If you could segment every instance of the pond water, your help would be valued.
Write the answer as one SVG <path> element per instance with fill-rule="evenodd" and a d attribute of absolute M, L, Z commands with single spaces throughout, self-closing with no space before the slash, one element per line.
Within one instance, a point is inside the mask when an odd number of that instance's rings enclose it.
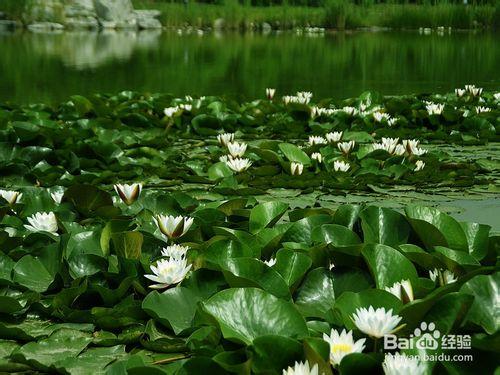
<path fill-rule="evenodd" d="M 74 94 L 88 94 L 96 92 L 115 92 L 127 89 L 152 92 L 169 92 L 176 95 L 197 94 L 227 94 L 250 98 L 260 97 L 266 87 L 276 87 L 281 94 L 302 90 L 312 90 L 317 97 L 345 98 L 358 95 L 365 90 L 377 90 L 386 95 L 419 92 L 444 92 L 469 83 L 496 89 L 500 88 L 500 48 L 500 34 L 455 32 L 443 35 L 421 35 L 417 32 L 364 32 L 331 34 L 317 37 L 299 36 L 290 33 L 265 35 L 237 34 L 178 35 L 174 33 L 147 32 L 135 33 L 119 32 L 39 34 L 26 33 L 0 34 L 0 101 L 27 102 L 58 102 Z"/>

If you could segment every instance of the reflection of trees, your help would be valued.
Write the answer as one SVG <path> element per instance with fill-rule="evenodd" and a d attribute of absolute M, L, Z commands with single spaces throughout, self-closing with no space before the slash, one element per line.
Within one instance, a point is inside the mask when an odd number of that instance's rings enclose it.
<path fill-rule="evenodd" d="M 468 34 L 453 34 L 449 36 L 421 36 L 415 33 L 381 33 L 337 34 L 323 38 L 296 37 L 289 35 L 266 36 L 249 34 L 244 36 L 233 34 L 218 37 L 211 35 L 200 37 L 193 35 L 180 37 L 174 34 L 132 34 L 115 32 L 111 34 L 81 34 L 0 36 L 0 96 L 5 99 L 7 95 L 16 101 L 61 100 L 74 93 L 113 92 L 128 89 L 153 92 L 170 92 L 177 95 L 194 94 L 233 94 L 251 97 L 263 96 L 265 87 L 276 86 L 279 95 L 298 90 L 312 90 L 318 97 L 333 96 L 341 98 L 358 95 L 362 90 L 375 89 L 387 94 L 408 93 L 418 91 L 445 91 L 469 82 L 491 87 L 498 86 L 500 79 L 497 66 L 500 56 L 497 46 L 498 37 L 493 34 L 474 35 Z"/>

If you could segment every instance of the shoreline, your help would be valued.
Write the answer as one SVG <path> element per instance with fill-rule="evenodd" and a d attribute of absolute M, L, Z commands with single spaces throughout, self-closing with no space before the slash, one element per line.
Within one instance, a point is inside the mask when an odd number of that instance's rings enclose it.
<path fill-rule="evenodd" d="M 356 31 L 438 30 L 496 30 L 500 30 L 500 6 L 484 5 L 440 4 L 435 5 L 387 4 L 357 5 L 345 2 L 334 5 L 327 5 L 319 7 L 289 6 L 278 5 L 270 7 L 234 5 L 230 6 L 196 3 L 159 3 L 141 0 L 135 0 L 130 15 L 130 20 L 113 22 L 96 19 L 76 22 L 73 18 L 46 18 L 42 19 L 28 18 L 25 12 L 10 13 L 0 8 L 0 32 L 27 29 L 34 32 L 81 30 L 182 30 L 192 29 L 206 31 L 275 32 L 282 32 L 291 30 L 315 33 L 347 31 L 352 32 Z"/>

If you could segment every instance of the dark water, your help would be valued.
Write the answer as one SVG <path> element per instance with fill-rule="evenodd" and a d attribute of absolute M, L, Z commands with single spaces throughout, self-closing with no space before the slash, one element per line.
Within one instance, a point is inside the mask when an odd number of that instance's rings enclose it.
<path fill-rule="evenodd" d="M 168 92 L 178 95 L 228 94 L 251 98 L 260 97 L 266 87 L 276 87 L 281 95 L 299 90 L 311 90 L 318 97 L 330 96 L 340 98 L 359 95 L 364 90 L 377 90 L 385 94 L 397 94 L 434 91 L 443 92 L 470 83 L 493 89 L 500 89 L 500 34 L 480 33 L 463 33 L 420 35 L 416 32 L 394 32 L 335 34 L 319 37 L 297 36 L 293 34 L 269 35 L 178 35 L 174 33 L 66 33 L 57 35 L 24 33 L 16 34 L 0 34 L 0 100 L 24 103 L 46 101 L 52 103 L 66 99 L 69 95 L 130 90 L 153 92 Z"/>

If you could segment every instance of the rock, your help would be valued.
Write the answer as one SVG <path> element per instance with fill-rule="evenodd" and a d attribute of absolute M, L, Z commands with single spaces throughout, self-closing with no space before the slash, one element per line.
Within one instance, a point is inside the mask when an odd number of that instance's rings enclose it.
<path fill-rule="evenodd" d="M 13 31 L 23 26 L 22 23 L 19 22 L 14 20 L 0 20 L 0 32 L 11 31 Z"/>
<path fill-rule="evenodd" d="M 156 18 L 161 15 L 161 12 L 153 10 L 134 10 L 134 14 L 136 18 L 138 27 L 141 29 L 161 29 L 162 25 L 160 21 Z"/>
<path fill-rule="evenodd" d="M 133 6 L 131 0 L 94 0 L 94 5 L 97 16 L 101 24 L 109 22 L 113 22 L 116 24 L 116 28 L 137 28 L 137 20 L 135 16 Z"/>
<path fill-rule="evenodd" d="M 163 27 L 160 21 L 156 19 L 152 18 L 149 18 L 145 19 L 137 19 L 137 24 L 140 30 L 141 29 L 160 29 Z"/>
<path fill-rule="evenodd" d="M 32 31 L 33 32 L 38 32 L 42 33 L 47 32 L 56 32 L 61 31 L 65 28 L 62 24 L 53 22 L 37 22 L 29 25 L 28 26 L 28 30 Z"/>
<path fill-rule="evenodd" d="M 136 17 L 153 18 L 159 18 L 161 15 L 161 11 L 157 10 L 149 9 L 142 9 L 140 10 L 134 10 L 134 15 L 135 13 Z"/>
<path fill-rule="evenodd" d="M 223 18 L 219 18 L 215 20 L 213 26 L 215 30 L 221 30 L 225 29 L 226 25 L 226 23 L 224 19 Z"/>
<path fill-rule="evenodd" d="M 75 17 L 67 18 L 66 21 L 66 26 L 68 29 L 75 30 L 95 30 L 99 28 L 99 24 L 98 20 L 94 17 L 87 16 L 89 17 Z"/>
<path fill-rule="evenodd" d="M 262 32 L 264 33 L 268 33 L 272 31 L 272 27 L 269 23 L 265 22 L 263 22 L 261 26 Z"/>

